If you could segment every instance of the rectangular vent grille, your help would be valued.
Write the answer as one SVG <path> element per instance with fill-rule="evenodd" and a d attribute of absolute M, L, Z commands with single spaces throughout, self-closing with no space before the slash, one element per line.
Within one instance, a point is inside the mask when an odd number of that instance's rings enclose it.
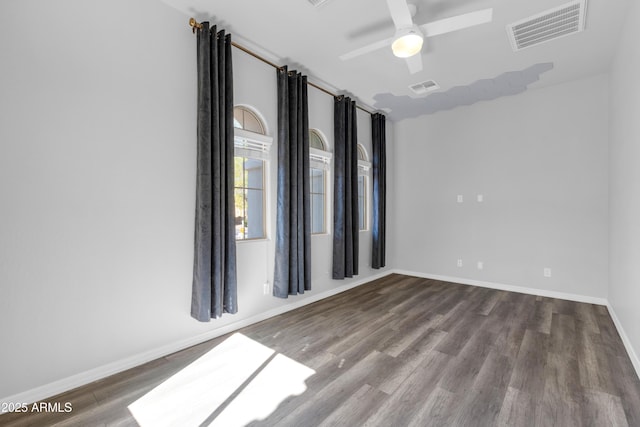
<path fill-rule="evenodd" d="M 314 7 L 318 7 L 328 2 L 330 0 L 308 0 L 310 4 L 314 6 Z"/>
<path fill-rule="evenodd" d="M 546 42 L 575 33 L 583 31 L 585 27 L 586 7 L 586 0 L 577 0 L 549 10 L 506 26 L 513 50 L 517 51 Z"/>
<path fill-rule="evenodd" d="M 421 95 L 427 93 L 427 92 L 439 89 L 439 85 L 434 81 L 433 80 L 429 80 L 423 82 L 411 85 L 408 87 L 415 93 Z"/>

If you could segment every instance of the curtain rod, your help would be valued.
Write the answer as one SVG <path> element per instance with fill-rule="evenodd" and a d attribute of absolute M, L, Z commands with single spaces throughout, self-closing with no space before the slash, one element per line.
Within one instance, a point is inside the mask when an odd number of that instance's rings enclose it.
<path fill-rule="evenodd" d="M 258 54 L 243 46 L 236 43 L 232 41 L 231 44 L 236 48 L 273 67 L 280 70 L 284 68 L 270 61 Z M 339 96 L 324 88 L 314 83 L 308 81 L 307 84 L 337 99 Z M 193 34 L 198 29 L 202 29 L 202 24 L 197 22 L 193 17 L 189 19 L 189 25 L 192 29 Z M 371 115 L 375 114 L 373 113 L 357 104 L 355 107 Z"/>

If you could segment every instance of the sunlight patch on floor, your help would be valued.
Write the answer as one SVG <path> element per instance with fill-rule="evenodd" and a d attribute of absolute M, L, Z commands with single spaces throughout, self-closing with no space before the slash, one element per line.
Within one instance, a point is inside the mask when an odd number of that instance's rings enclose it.
<path fill-rule="evenodd" d="M 241 334 L 236 333 L 195 361 L 131 404 L 129 410 L 141 427 L 206 425 L 217 426 L 243 426 L 254 420 L 264 419 L 291 395 L 299 395 L 306 390 L 305 380 L 314 375 L 315 371 Z"/>
<path fill-rule="evenodd" d="M 305 380 L 313 375 L 315 371 L 281 354 L 277 355 L 210 425 L 223 427 L 238 425 L 243 426 L 254 420 L 262 420 L 272 413 L 278 406 L 290 396 L 302 394 L 306 389 Z"/>

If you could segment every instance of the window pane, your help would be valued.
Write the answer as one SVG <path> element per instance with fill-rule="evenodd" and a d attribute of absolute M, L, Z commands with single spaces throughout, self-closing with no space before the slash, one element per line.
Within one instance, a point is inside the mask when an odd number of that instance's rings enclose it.
<path fill-rule="evenodd" d="M 247 206 L 246 211 L 247 223 L 245 231 L 245 235 L 247 239 L 261 238 L 265 236 L 264 231 L 264 218 L 263 213 L 264 209 L 263 200 L 263 191 L 261 190 L 247 189 L 246 194 Z"/>
<path fill-rule="evenodd" d="M 234 127 L 247 130 L 253 132 L 261 134 L 265 134 L 264 126 L 258 117 L 252 112 L 243 107 L 235 107 L 233 111 L 234 111 Z"/>
<path fill-rule="evenodd" d="M 234 127 L 237 128 L 244 128 L 244 121 L 243 114 L 244 110 L 243 109 L 239 107 L 235 107 L 233 111 L 234 115 Z"/>
<path fill-rule="evenodd" d="M 312 234 L 319 234 L 325 232 L 325 187 L 324 170 L 310 168 L 311 184 L 311 210 Z"/>
<path fill-rule="evenodd" d="M 245 238 L 246 222 L 246 197 L 244 189 L 235 189 L 234 193 L 235 199 L 235 231 L 237 240 L 241 240 Z"/>
<path fill-rule="evenodd" d="M 322 170 L 311 168 L 311 193 L 324 193 L 324 171 Z"/>
<path fill-rule="evenodd" d="M 236 240 L 260 238 L 265 238 L 264 211 L 264 161 L 260 160 L 241 157 L 234 157 L 235 175 L 235 210 Z"/>
<path fill-rule="evenodd" d="M 246 110 L 244 112 L 244 128 L 245 130 L 261 134 L 265 133 L 262 125 L 256 116 L 252 113 Z"/>
<path fill-rule="evenodd" d="M 310 147 L 315 148 L 321 150 L 325 150 L 324 144 L 320 136 L 315 131 L 311 130 L 309 133 L 309 143 Z"/>
<path fill-rule="evenodd" d="M 234 187 L 244 187 L 244 170 L 243 166 L 244 162 L 244 157 L 234 157 Z"/>
<path fill-rule="evenodd" d="M 359 220 L 359 230 L 366 230 L 366 219 L 365 188 L 365 184 L 363 176 L 358 176 L 358 198 Z"/>
<path fill-rule="evenodd" d="M 263 180 L 264 176 L 263 171 L 264 161 L 256 159 L 245 158 L 244 164 L 245 172 L 246 172 L 245 179 L 246 179 L 245 184 L 246 188 L 263 189 Z"/>
<path fill-rule="evenodd" d="M 324 194 L 312 194 L 311 200 L 312 210 L 311 214 L 312 220 L 312 233 L 317 234 L 325 232 L 324 221 L 324 212 L 325 214 L 324 205 Z"/>

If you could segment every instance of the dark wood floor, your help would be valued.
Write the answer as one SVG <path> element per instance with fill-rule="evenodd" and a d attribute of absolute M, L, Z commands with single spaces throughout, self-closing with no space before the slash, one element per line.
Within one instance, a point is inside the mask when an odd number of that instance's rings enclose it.
<path fill-rule="evenodd" d="M 324 425 L 349 426 L 640 426 L 640 383 L 606 307 L 396 275 L 391 275 L 371 283 L 240 330 L 241 334 L 315 371 L 306 381 L 306 391 L 286 397 L 266 418 L 253 421 L 249 425 L 308 426 Z M 201 357 L 225 345 L 227 335 L 48 400 L 52 402 L 72 402 L 72 413 L 7 414 L 0 416 L 1 426 L 46 425 L 118 426 L 138 425 L 127 407 Z M 222 409 L 214 407 L 210 416 L 193 425 L 214 425 Z M 161 418 L 166 425 L 191 425 L 173 410 L 175 420 Z M 227 407 L 243 391 L 239 389 L 224 400 Z M 253 380 L 254 376 L 244 381 L 242 389 Z"/>

